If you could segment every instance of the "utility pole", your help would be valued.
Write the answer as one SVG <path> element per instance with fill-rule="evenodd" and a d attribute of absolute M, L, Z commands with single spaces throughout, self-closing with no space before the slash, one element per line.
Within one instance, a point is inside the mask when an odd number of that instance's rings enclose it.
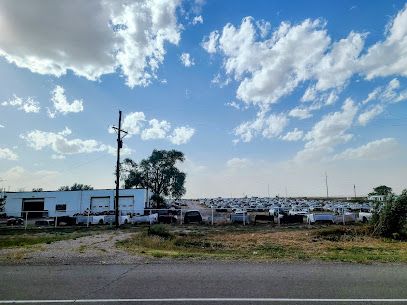
<path fill-rule="evenodd" d="M 121 129 L 121 117 L 122 113 L 123 112 L 119 111 L 119 120 L 118 127 L 113 126 L 112 128 L 117 132 L 117 152 L 116 173 L 116 182 L 115 180 L 116 185 L 115 198 L 115 223 L 116 229 L 119 228 L 119 193 L 120 171 L 120 150 L 123 146 L 123 142 L 122 140 L 127 134 L 127 132 Z M 120 132 L 124 132 L 124 136 L 122 137 Z"/>
<path fill-rule="evenodd" d="M 356 187 L 354 183 L 354 197 L 356 200 Z"/>
<path fill-rule="evenodd" d="M 326 198 L 330 197 L 329 196 L 328 185 L 328 177 L 326 172 L 325 173 L 326 190 Z"/>

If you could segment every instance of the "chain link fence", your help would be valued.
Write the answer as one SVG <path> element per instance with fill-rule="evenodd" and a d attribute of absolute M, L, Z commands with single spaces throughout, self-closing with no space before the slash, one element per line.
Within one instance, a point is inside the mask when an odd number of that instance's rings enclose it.
<path fill-rule="evenodd" d="M 160 223 L 178 225 L 192 224 L 211 225 L 225 225 L 229 224 L 252 225 L 262 223 L 274 225 L 299 224 L 307 224 L 312 223 L 315 219 L 329 223 L 335 223 L 348 224 L 357 221 L 357 215 L 351 214 L 336 215 L 328 213 L 324 214 L 292 215 L 270 214 L 268 210 L 262 209 L 237 209 L 215 208 L 199 208 L 193 209 L 186 207 L 185 208 L 153 209 L 146 209 L 140 213 L 133 213 L 123 210 L 119 211 L 119 224 L 128 226 L 135 225 Z M 115 223 L 115 215 L 114 211 L 109 211 L 94 213 L 88 210 L 82 213 L 77 213 L 77 211 L 44 211 L 24 211 L 13 216 L 0 218 L 0 228 L 25 228 L 23 229 L 40 228 L 87 227 L 98 225 L 108 225 L 113 226 Z"/>

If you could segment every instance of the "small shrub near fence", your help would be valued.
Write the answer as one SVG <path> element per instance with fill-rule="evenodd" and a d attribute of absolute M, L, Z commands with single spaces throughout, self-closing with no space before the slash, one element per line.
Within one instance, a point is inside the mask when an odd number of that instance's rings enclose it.
<path fill-rule="evenodd" d="M 158 225 L 153 225 L 149 227 L 148 231 L 148 235 L 153 235 L 161 237 L 167 239 L 171 239 L 173 236 L 169 231 L 167 227 L 161 224 L 156 224 Z"/>

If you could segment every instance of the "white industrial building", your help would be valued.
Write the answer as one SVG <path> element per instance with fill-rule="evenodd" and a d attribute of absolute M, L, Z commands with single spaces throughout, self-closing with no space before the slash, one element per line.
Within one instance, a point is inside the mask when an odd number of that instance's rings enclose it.
<path fill-rule="evenodd" d="M 368 200 L 371 201 L 377 201 L 382 202 L 386 200 L 387 196 L 385 195 L 370 195 L 369 197 L 368 195 Z"/>
<path fill-rule="evenodd" d="M 72 216 L 79 213 L 85 214 L 89 211 L 92 213 L 98 213 L 102 212 L 113 211 L 115 206 L 115 189 L 101 189 L 99 190 L 65 191 L 20 192 L 7 192 L 5 195 L 6 202 L 4 208 L 4 212 L 9 216 L 21 217 L 28 211 L 28 218 L 66 216 Z M 147 189 L 119 189 L 119 209 L 122 215 L 129 213 L 133 213 L 143 215 L 148 203 Z"/>

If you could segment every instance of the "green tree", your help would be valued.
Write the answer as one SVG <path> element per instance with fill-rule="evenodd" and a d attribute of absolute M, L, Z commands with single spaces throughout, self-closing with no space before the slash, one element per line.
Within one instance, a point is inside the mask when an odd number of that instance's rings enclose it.
<path fill-rule="evenodd" d="M 384 185 L 383 185 L 376 187 L 372 190 L 375 190 L 371 193 L 368 194 L 370 195 L 383 195 L 387 196 L 392 194 L 392 188 Z"/>
<path fill-rule="evenodd" d="M 398 238 L 403 237 L 403 238 L 407 237 L 406 231 L 407 221 L 407 190 L 403 190 L 402 194 L 398 197 L 394 196 L 390 196 L 385 203 L 378 203 L 375 209 L 373 214 L 372 221 L 374 228 L 373 232 L 377 235 L 388 237 Z"/>
<path fill-rule="evenodd" d="M 33 187 L 32 192 L 42 192 L 43 190 L 43 188 L 34 188 Z"/>
<path fill-rule="evenodd" d="M 186 174 L 181 171 L 176 167 L 177 163 L 185 161 L 184 153 L 174 150 L 154 150 L 151 155 L 146 159 L 144 159 L 137 163 L 130 159 L 125 159 L 122 164 L 122 171 L 124 171 L 124 187 L 129 188 L 138 187 L 150 189 L 154 195 L 156 208 L 164 205 L 162 198 L 167 196 L 171 196 L 178 199 L 184 195 L 186 191 L 184 186 L 186 177 Z"/>
<path fill-rule="evenodd" d="M 94 188 L 92 186 L 83 184 L 74 183 L 72 186 L 62 186 L 58 188 L 58 191 L 71 191 L 88 190 L 93 190 Z"/>

